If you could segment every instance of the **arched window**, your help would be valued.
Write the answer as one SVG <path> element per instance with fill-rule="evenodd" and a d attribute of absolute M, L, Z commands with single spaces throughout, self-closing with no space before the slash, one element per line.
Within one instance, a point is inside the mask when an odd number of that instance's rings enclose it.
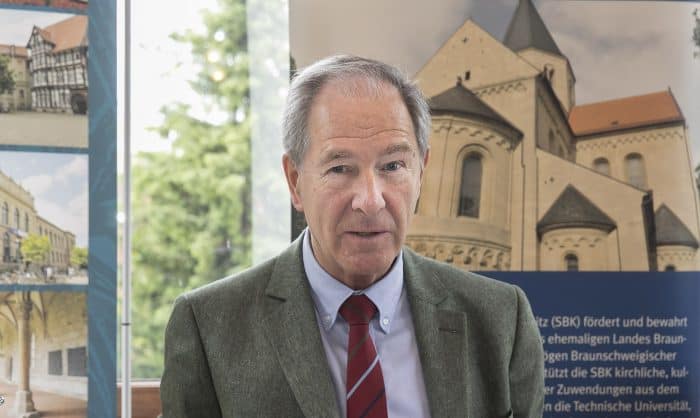
<path fill-rule="evenodd" d="M 673 265 L 667 265 L 664 270 L 664 271 L 668 272 L 672 272 L 676 271 L 676 267 Z"/>
<path fill-rule="evenodd" d="M 2 209 L 2 223 L 5 225 L 9 225 L 9 207 L 7 203 L 8 202 L 4 202 Z"/>
<path fill-rule="evenodd" d="M 606 175 L 610 175 L 610 166 L 609 162 L 606 158 L 602 157 L 601 157 L 594 160 L 593 165 L 594 170 L 598 172 Z"/>
<path fill-rule="evenodd" d="M 10 252 L 10 236 L 8 232 L 5 232 L 4 236 L 3 237 L 3 262 L 9 262 L 11 257 Z"/>
<path fill-rule="evenodd" d="M 641 155 L 637 153 L 633 153 L 625 156 L 625 169 L 627 181 L 631 184 L 639 188 L 646 188 L 646 176 L 644 163 L 643 159 Z"/>
<path fill-rule="evenodd" d="M 463 161 L 462 170 L 458 216 L 463 216 L 479 218 L 480 196 L 482 177 L 482 159 L 481 155 L 472 153 L 468 155 Z"/>
<path fill-rule="evenodd" d="M 25 213 L 25 231 L 29 232 L 29 218 L 27 213 Z"/>
<path fill-rule="evenodd" d="M 579 271 L 579 262 L 578 257 L 574 254 L 567 254 L 565 257 L 566 271 Z"/>
<path fill-rule="evenodd" d="M 20 229 L 20 213 L 18 209 L 16 207 L 14 214 L 15 221 L 15 225 L 17 229 Z"/>

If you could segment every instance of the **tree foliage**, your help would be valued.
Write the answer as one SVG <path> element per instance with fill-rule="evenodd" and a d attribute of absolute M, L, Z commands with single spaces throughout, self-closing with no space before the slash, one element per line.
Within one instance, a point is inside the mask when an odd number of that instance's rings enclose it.
<path fill-rule="evenodd" d="M 206 32 L 173 35 L 173 39 L 190 44 L 194 59 L 202 68 L 191 86 L 230 117 L 227 123 L 217 125 L 192 117 L 186 104 L 175 103 L 162 110 L 166 119 L 158 129 L 163 138 L 175 138 L 170 153 L 144 153 L 137 156 L 133 168 L 133 325 L 134 377 L 157 377 L 162 373 L 164 328 L 171 311 L 173 300 L 182 292 L 231 274 L 250 265 L 250 130 L 248 120 L 240 115 L 248 115 L 248 67 L 246 45 L 246 18 L 245 2 L 241 0 L 221 0 L 218 12 L 203 14 Z"/>
<path fill-rule="evenodd" d="M 4 56 L 0 56 L 0 95 L 7 93 L 11 93 L 14 91 L 15 83 L 12 71 L 9 67 L 9 58 Z"/>
<path fill-rule="evenodd" d="M 72 266 L 79 268 L 86 269 L 88 266 L 88 249 L 84 247 L 74 247 L 70 253 L 70 262 Z"/>
<path fill-rule="evenodd" d="M 48 254 L 49 254 L 52 248 L 47 236 L 30 234 L 21 241 L 20 248 L 21 253 L 24 260 L 37 264 L 41 264 L 46 262 Z"/>

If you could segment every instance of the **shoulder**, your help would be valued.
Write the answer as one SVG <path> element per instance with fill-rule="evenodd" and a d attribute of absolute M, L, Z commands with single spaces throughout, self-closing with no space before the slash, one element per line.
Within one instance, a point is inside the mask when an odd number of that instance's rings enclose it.
<path fill-rule="evenodd" d="M 227 318 L 237 318 L 238 321 L 258 319 L 264 308 L 267 295 L 283 295 L 285 290 L 292 288 L 304 282 L 305 274 L 303 268 L 301 249 L 301 240 L 297 239 L 283 252 L 269 260 L 228 277 L 220 279 L 211 283 L 183 294 L 175 301 L 175 311 L 183 304 L 190 307 L 198 322 L 211 321 L 217 323 Z"/>
<path fill-rule="evenodd" d="M 447 295 L 447 303 L 453 309 L 488 315 L 494 312 L 499 312 L 498 317 L 503 315 L 512 317 L 520 308 L 523 303 L 528 304 L 525 295 L 519 287 L 478 274 L 459 269 L 451 265 L 433 260 L 417 254 L 408 248 L 404 253 L 407 268 L 414 270 L 416 280 L 421 281 L 424 285 L 439 289 Z"/>
<path fill-rule="evenodd" d="M 246 269 L 230 276 L 216 280 L 210 283 L 182 294 L 180 298 L 196 305 L 204 303 L 215 303 L 219 300 L 225 300 L 230 302 L 238 298 L 248 298 L 261 292 L 263 292 L 271 276 L 276 260 L 276 257 L 261 264 Z"/>
<path fill-rule="evenodd" d="M 231 318 L 236 318 L 238 323 L 242 321 L 255 321 L 262 315 L 261 308 L 267 287 L 277 262 L 277 257 L 263 263 L 182 294 L 176 299 L 172 315 L 177 317 L 179 312 L 190 312 L 199 327 L 219 327 L 230 326 Z"/>

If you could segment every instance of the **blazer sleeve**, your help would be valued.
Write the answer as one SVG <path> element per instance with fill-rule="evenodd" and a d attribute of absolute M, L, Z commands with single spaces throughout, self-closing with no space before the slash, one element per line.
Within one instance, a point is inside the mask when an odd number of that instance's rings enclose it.
<path fill-rule="evenodd" d="M 543 414 L 544 394 L 544 361 L 542 340 L 538 328 L 528 301 L 523 291 L 518 287 L 514 285 L 517 298 L 517 312 L 515 338 L 509 367 L 511 403 L 514 418 L 541 418 Z"/>
<path fill-rule="evenodd" d="M 174 308 L 166 328 L 164 352 L 164 370 L 161 382 L 160 390 L 163 418 L 195 418 L 202 417 L 221 418 L 222 414 L 214 387 L 208 362 L 204 351 L 200 331 L 190 302 L 184 294 L 175 301 Z"/>

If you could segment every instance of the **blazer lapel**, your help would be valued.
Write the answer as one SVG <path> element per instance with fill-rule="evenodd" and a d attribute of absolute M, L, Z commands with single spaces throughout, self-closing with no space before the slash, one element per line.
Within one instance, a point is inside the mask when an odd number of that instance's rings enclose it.
<path fill-rule="evenodd" d="M 264 327 L 269 339 L 276 349 L 278 358 L 287 380 L 301 409 L 306 417 L 338 417 L 339 413 L 335 393 L 322 344 L 309 287 L 303 268 L 301 252 L 301 240 L 299 239 L 278 258 L 266 291 L 265 306 L 266 315 Z"/>
<path fill-rule="evenodd" d="M 449 293 L 435 273 L 421 265 L 421 258 L 404 248 L 404 269 L 405 283 L 412 313 L 418 347 L 431 414 L 434 417 L 467 417 L 468 396 L 467 377 L 467 320 L 465 312 L 452 310 L 446 307 Z"/>

